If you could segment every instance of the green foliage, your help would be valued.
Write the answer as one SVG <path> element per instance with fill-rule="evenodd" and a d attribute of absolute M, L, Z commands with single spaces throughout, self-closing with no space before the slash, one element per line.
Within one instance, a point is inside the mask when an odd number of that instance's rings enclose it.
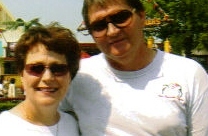
<path fill-rule="evenodd" d="M 0 112 L 5 111 L 3 110 L 8 110 L 15 106 L 20 102 L 18 101 L 8 101 L 6 102 L 0 102 Z"/>
<path fill-rule="evenodd" d="M 26 23 L 23 19 L 19 18 L 14 21 L 12 21 L 0 22 L 0 25 L 6 26 L 6 30 L 11 30 L 11 29 L 15 30 L 19 27 L 23 27 L 25 32 L 26 31 L 31 27 L 34 26 L 40 26 L 43 24 L 39 23 L 39 18 L 36 18 L 31 20 L 27 22 Z"/>
<path fill-rule="evenodd" d="M 201 49 L 208 49 L 208 14 L 207 9 L 208 5 L 207 1 L 203 0 L 173 0 L 175 1 L 167 0 L 157 0 L 158 5 L 168 14 L 171 19 L 174 19 L 174 21 L 165 25 L 160 26 L 158 31 L 154 32 L 159 38 L 163 39 L 168 38 L 170 39 L 172 48 L 174 53 L 179 54 L 184 50 L 185 52 L 188 56 L 191 54 L 191 50 L 196 49 L 194 48 Z M 147 16 L 154 17 L 154 12 L 147 11 Z"/>
<path fill-rule="evenodd" d="M 199 33 L 198 44 L 196 48 L 199 50 L 201 50 L 205 48 L 208 50 L 208 32 L 203 32 L 205 33 Z"/>

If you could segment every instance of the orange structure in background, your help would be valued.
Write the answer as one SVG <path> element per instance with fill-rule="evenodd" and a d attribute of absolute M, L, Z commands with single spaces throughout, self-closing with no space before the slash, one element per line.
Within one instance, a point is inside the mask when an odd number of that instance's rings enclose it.
<path fill-rule="evenodd" d="M 147 40 L 147 44 L 148 48 L 153 48 L 154 43 L 154 39 L 151 35 Z"/>
<path fill-rule="evenodd" d="M 167 52 L 171 52 L 171 47 L 170 42 L 167 38 L 164 42 L 164 51 Z"/>

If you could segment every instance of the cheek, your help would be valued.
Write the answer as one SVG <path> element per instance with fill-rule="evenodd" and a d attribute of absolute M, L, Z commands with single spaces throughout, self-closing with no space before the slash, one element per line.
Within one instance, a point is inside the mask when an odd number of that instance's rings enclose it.
<path fill-rule="evenodd" d="M 67 76 L 65 76 L 61 78 L 57 79 L 59 83 L 62 87 L 63 88 L 68 88 L 71 82 L 71 78 L 68 74 Z"/>
<path fill-rule="evenodd" d="M 68 78 L 66 78 L 59 81 L 59 82 L 62 86 L 64 88 L 68 88 L 69 84 L 70 86 L 71 80 Z"/>
<path fill-rule="evenodd" d="M 21 75 L 21 79 L 22 85 L 24 90 L 27 90 L 32 88 L 32 86 L 36 86 L 34 85 L 38 84 L 39 80 L 33 77 L 29 76 L 26 76 L 28 75 L 23 73 L 22 77 Z"/>
<path fill-rule="evenodd" d="M 96 42 L 98 46 L 102 46 L 106 44 L 108 40 L 106 40 L 108 39 L 104 37 L 102 38 L 93 38 L 95 42 Z"/>
<path fill-rule="evenodd" d="M 108 47 L 107 45 L 109 44 L 107 42 L 108 40 L 104 38 L 100 38 L 98 39 L 94 38 L 94 40 L 96 43 L 97 48 L 103 52 L 106 53 L 106 51 Z"/>

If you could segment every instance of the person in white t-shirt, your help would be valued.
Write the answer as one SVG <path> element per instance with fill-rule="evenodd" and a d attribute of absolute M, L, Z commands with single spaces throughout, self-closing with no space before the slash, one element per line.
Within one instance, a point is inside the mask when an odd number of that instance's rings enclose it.
<path fill-rule="evenodd" d="M 70 30 L 59 25 L 51 24 L 47 26 L 39 26 L 33 27 L 26 31 L 17 42 L 15 49 L 15 57 L 17 64 L 17 69 L 19 72 L 23 88 L 26 95 L 25 100 L 10 110 L 4 111 L 0 114 L 0 136 L 13 136 L 15 135 L 20 136 L 79 136 L 79 128 L 76 119 L 71 115 L 58 110 L 59 103 L 65 95 L 68 87 L 75 76 L 79 67 L 79 63 L 81 51 L 78 42 Z"/>
<path fill-rule="evenodd" d="M 102 53 L 87 59 L 81 60 L 80 70 L 70 86 L 70 90 L 60 106 L 60 110 L 69 110 L 71 107 L 77 114 L 81 131 L 83 136 L 208 136 L 208 79 L 206 71 L 202 67 L 202 66 L 193 60 L 183 57 L 148 48 L 143 34 L 143 30 L 145 22 L 145 13 L 141 1 L 137 0 L 84 0 L 83 8 L 82 12 L 85 23 L 89 33 L 93 38 Z"/>

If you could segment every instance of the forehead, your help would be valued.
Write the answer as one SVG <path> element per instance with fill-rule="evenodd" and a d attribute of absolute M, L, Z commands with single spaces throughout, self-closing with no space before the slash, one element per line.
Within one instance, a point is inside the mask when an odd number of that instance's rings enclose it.
<path fill-rule="evenodd" d="M 59 62 L 61 61 L 66 62 L 66 59 L 64 55 L 56 53 L 56 52 L 51 51 L 47 50 L 45 46 L 44 45 L 39 43 L 40 44 L 37 44 L 30 49 L 27 53 L 26 58 L 26 63 L 33 62 L 40 62 L 44 61 L 42 62 L 46 61 L 44 62 L 54 61 Z"/>
<path fill-rule="evenodd" d="M 115 5 L 118 4 L 122 3 L 127 4 L 126 0 L 92 0 L 94 1 L 90 4 L 92 5 L 103 6 L 115 4 Z"/>
<path fill-rule="evenodd" d="M 108 14 L 113 13 L 116 11 L 123 9 L 128 9 L 130 8 L 124 0 L 107 0 L 101 3 L 94 3 L 89 7 L 88 14 L 89 22 L 93 22 L 97 18 L 108 15 Z"/>
<path fill-rule="evenodd" d="M 100 0 L 92 2 L 88 9 L 90 10 L 88 11 L 91 11 L 97 9 L 104 9 L 108 8 L 112 6 L 124 6 L 124 5 L 128 6 L 127 2 L 124 0 Z"/>

